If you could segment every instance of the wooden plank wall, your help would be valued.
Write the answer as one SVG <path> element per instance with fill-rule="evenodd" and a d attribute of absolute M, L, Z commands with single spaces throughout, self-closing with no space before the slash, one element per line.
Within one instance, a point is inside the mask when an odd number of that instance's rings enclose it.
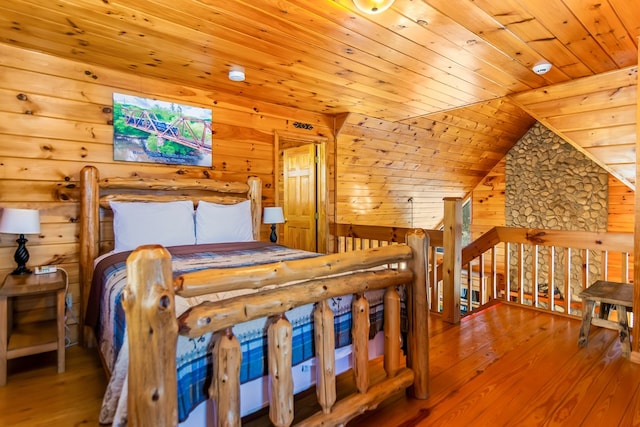
<path fill-rule="evenodd" d="M 263 179 L 263 204 L 273 206 L 273 130 L 317 136 L 332 136 L 333 121 L 331 117 L 263 103 L 250 99 L 250 86 L 239 83 L 237 96 L 181 86 L 167 81 L 142 78 L 133 73 L 123 73 L 0 44 L 0 207 L 40 208 L 42 225 L 40 236 L 28 236 L 29 266 L 57 264 L 69 272 L 76 317 L 79 298 L 78 275 L 79 229 L 78 181 L 81 168 L 88 164 L 97 165 L 102 176 L 201 177 L 244 181 L 251 174 Z M 124 93 L 210 108 L 213 112 L 213 166 L 209 168 L 159 165 L 112 161 L 112 92 Z M 16 304 L 16 320 L 20 322 L 53 317 L 52 299 L 24 299 Z M 14 269 L 15 236 L 0 234 L 0 278 Z M 311 123 L 313 130 L 299 129 L 293 126 L 294 122 Z M 268 239 L 267 227 L 263 226 L 262 237 Z"/>
<path fill-rule="evenodd" d="M 597 159 L 606 170 L 624 182 L 635 185 L 635 159 L 637 84 L 638 66 L 634 66 L 623 69 L 600 74 L 525 92 L 511 97 L 515 102 L 539 121 L 589 157 Z"/>
<path fill-rule="evenodd" d="M 609 210 L 607 230 L 610 232 L 616 232 L 633 233 L 635 217 L 634 210 L 635 204 L 634 200 L 635 196 L 635 192 L 615 177 L 610 174 L 608 191 L 609 201 Z M 612 280 L 617 280 L 621 277 L 622 255 L 618 253 L 611 253 L 609 260 L 611 267 L 609 273 Z M 633 255 L 628 258 L 628 273 L 631 281 L 633 278 Z"/>
<path fill-rule="evenodd" d="M 455 162 L 445 160 L 450 156 L 460 157 L 453 144 L 458 135 L 448 135 L 445 130 L 426 129 L 407 124 L 390 122 L 352 113 L 337 137 L 335 159 L 336 187 L 336 219 L 338 223 L 382 226 L 434 228 L 442 221 L 445 197 L 463 197 L 465 188 L 471 188 L 484 175 L 484 171 L 467 169 L 463 171 L 454 167 Z M 453 153 L 445 153 L 444 158 L 435 158 L 434 154 L 452 147 Z M 482 160 L 483 164 L 492 160 Z"/>
<path fill-rule="evenodd" d="M 475 188 L 471 196 L 472 210 L 471 233 L 474 240 L 495 226 L 505 226 L 505 172 L 506 158 L 503 158 Z"/>

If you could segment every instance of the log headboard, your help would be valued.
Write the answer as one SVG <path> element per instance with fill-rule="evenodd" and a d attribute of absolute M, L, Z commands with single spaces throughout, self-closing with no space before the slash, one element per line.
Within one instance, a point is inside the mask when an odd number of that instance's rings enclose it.
<path fill-rule="evenodd" d="M 81 305 L 80 309 L 82 337 L 86 343 L 89 336 L 84 324 L 87 304 L 92 278 L 95 258 L 113 249 L 113 239 L 112 216 L 108 201 L 155 202 L 182 200 L 192 200 L 195 207 L 200 200 L 223 204 L 232 204 L 251 199 L 253 239 L 260 240 L 262 186 L 260 178 L 251 177 L 245 182 L 236 182 L 207 179 L 167 179 L 136 177 L 120 177 L 100 178 L 98 170 L 95 166 L 87 166 L 82 169 L 80 177 L 81 190 L 80 211 L 80 279 Z"/>

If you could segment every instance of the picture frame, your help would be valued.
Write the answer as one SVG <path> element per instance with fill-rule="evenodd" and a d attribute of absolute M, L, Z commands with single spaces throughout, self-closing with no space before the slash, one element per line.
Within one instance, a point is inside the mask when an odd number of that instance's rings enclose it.
<path fill-rule="evenodd" d="M 113 92 L 113 121 L 114 131 L 113 144 L 115 161 L 120 161 L 167 164 L 211 167 L 212 163 L 212 111 L 209 109 Z"/>

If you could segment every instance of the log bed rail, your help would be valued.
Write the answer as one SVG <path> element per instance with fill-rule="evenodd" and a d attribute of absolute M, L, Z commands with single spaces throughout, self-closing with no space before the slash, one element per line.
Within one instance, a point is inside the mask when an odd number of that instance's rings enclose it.
<path fill-rule="evenodd" d="M 195 338 L 209 332 L 215 333 L 213 353 L 213 377 L 209 393 L 214 402 L 217 425 L 240 425 L 240 344 L 231 331 L 232 326 L 243 321 L 268 316 L 268 364 L 270 380 L 269 416 L 274 426 L 290 426 L 294 420 L 293 389 L 291 374 L 291 325 L 286 317 L 286 310 L 308 303 L 317 303 L 314 313 L 314 332 L 317 364 L 316 395 L 322 410 L 297 424 L 301 426 L 342 425 L 366 410 L 371 409 L 396 392 L 407 388 L 414 397 L 425 400 L 429 395 L 427 277 L 426 273 L 428 237 L 421 229 L 407 233 L 407 243 L 345 254 L 274 263 L 267 266 L 252 266 L 185 274 L 174 282 L 172 278 L 170 255 L 162 246 L 143 246 L 134 251 L 127 261 L 128 282 L 122 299 L 127 321 L 130 357 L 129 366 L 129 421 L 134 425 L 172 426 L 177 423 L 175 360 L 177 334 Z M 326 299 L 346 294 L 355 294 L 352 305 L 353 371 L 357 392 L 336 402 L 333 314 Z M 370 384 L 368 366 L 369 306 L 363 292 L 374 289 L 386 289 L 384 299 L 384 366 L 387 376 L 376 384 Z M 217 302 L 204 302 L 188 310 L 176 320 L 174 304 L 174 290 L 189 282 L 189 296 L 209 292 L 208 275 L 218 291 L 242 288 L 240 277 L 246 277 L 247 288 L 259 290 L 254 293 Z M 406 367 L 401 366 L 400 298 L 395 288 L 399 285 L 407 285 L 407 304 L 408 320 Z M 296 284 L 265 290 L 261 287 L 280 281 L 284 277 L 296 277 Z M 400 268 L 365 271 L 361 268 L 398 264 Z M 230 279 L 225 285 L 224 276 Z"/>

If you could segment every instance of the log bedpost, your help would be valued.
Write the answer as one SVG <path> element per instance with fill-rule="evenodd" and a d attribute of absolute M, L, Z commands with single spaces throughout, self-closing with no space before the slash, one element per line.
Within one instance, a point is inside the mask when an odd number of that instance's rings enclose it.
<path fill-rule="evenodd" d="M 267 332 L 268 336 L 268 357 L 270 392 L 269 418 L 275 427 L 285 427 L 291 425 L 294 415 L 292 368 L 292 326 L 284 314 L 270 318 Z"/>
<path fill-rule="evenodd" d="M 177 401 L 176 351 L 178 332 L 178 325 L 176 319 L 172 278 L 171 254 L 160 245 L 139 246 L 127 259 L 127 284 L 122 294 L 122 303 L 126 314 L 129 351 L 128 390 L 128 420 L 131 426 L 147 426 L 168 427 L 177 425 L 178 418 Z"/>
<path fill-rule="evenodd" d="M 325 414 L 330 413 L 332 408 L 336 401 L 335 357 L 335 343 L 334 314 L 330 307 L 327 300 L 323 300 L 316 305 L 314 313 L 315 354 L 317 367 L 316 372 L 316 392 L 317 400 Z"/>
<path fill-rule="evenodd" d="M 248 195 L 248 199 L 251 200 L 251 204 L 253 228 L 253 236 L 254 240 L 260 240 L 260 236 L 262 212 L 262 184 L 260 179 L 255 177 L 250 177 L 248 180 L 249 190 Z"/>
<path fill-rule="evenodd" d="M 92 336 L 90 329 L 85 326 L 85 320 L 93 272 L 94 259 L 98 256 L 99 249 L 98 245 L 99 227 L 100 220 L 99 215 L 99 204 L 96 202 L 99 197 L 99 174 L 98 169 L 92 166 L 86 166 L 81 170 L 80 177 L 81 192 L 80 205 L 81 224 L 80 231 L 80 258 L 79 262 L 80 274 L 80 288 L 81 292 L 80 305 L 80 325 L 79 336 L 81 341 L 84 346 L 88 346 L 91 341 L 90 337 Z"/>
<path fill-rule="evenodd" d="M 413 273 L 413 281 L 408 287 L 407 298 L 408 326 L 408 343 L 407 366 L 414 372 L 414 382 L 409 391 L 417 399 L 427 399 L 429 395 L 429 334 L 428 330 L 429 310 L 428 297 L 429 279 L 427 275 L 429 238 L 423 229 L 416 229 L 409 232 L 406 237 L 406 243 L 412 249 L 413 257 L 407 262 L 407 266 Z"/>
<path fill-rule="evenodd" d="M 231 328 L 228 328 L 216 335 L 214 346 L 212 353 L 213 363 L 213 373 L 212 380 L 209 390 L 209 398 L 215 401 L 215 423 L 216 427 L 241 426 L 240 405 L 240 372 L 242 355 L 239 341 L 233 333 Z"/>
<path fill-rule="evenodd" d="M 370 325 L 369 310 L 369 303 L 364 294 L 355 294 L 352 303 L 352 332 L 353 354 L 353 370 L 356 387 L 359 393 L 366 393 L 369 388 L 369 370 L 368 366 L 369 362 L 368 341 Z"/>

